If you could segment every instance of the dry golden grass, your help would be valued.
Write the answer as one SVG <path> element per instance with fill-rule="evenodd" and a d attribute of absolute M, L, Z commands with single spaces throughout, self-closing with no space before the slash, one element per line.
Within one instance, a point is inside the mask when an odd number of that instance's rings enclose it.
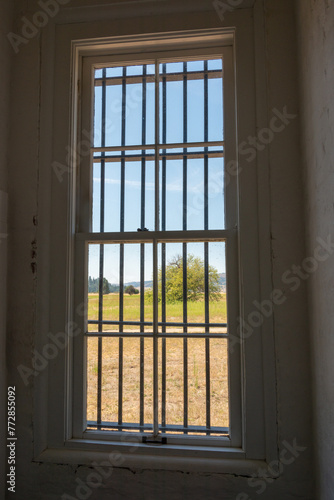
<path fill-rule="evenodd" d="M 227 341 L 223 339 L 210 339 L 210 392 L 211 426 L 228 427 L 229 423 L 228 400 L 228 368 Z M 205 339 L 187 339 L 188 360 L 187 364 L 188 374 L 188 425 L 206 425 L 206 380 Z M 183 364 L 184 346 L 183 339 L 171 338 L 166 340 L 166 425 L 183 425 L 184 372 Z M 140 340 L 136 338 L 129 338 L 123 337 L 123 422 L 138 423 L 140 407 Z M 120 338 L 103 338 L 102 345 L 102 421 L 117 422 L 118 416 L 119 344 Z M 90 337 L 87 341 L 87 419 L 96 421 L 97 415 L 97 386 L 98 340 Z M 145 337 L 144 344 L 145 359 L 144 370 L 144 417 L 145 423 L 151 424 L 153 415 L 153 340 Z M 158 343 L 159 361 L 159 394 L 161 395 L 162 340 L 160 338 Z M 173 321 L 181 321 L 183 307 L 179 304 L 179 310 L 174 309 Z M 225 300 L 220 309 L 223 313 L 213 321 L 226 321 L 226 307 Z M 129 307 L 132 299 L 138 299 L 138 297 L 126 297 Z M 91 295 L 90 300 L 92 309 L 96 298 Z M 134 313 L 127 312 L 134 318 Z M 161 406 L 158 413 L 161 417 Z M 106 308 L 111 306 L 106 304 Z"/>

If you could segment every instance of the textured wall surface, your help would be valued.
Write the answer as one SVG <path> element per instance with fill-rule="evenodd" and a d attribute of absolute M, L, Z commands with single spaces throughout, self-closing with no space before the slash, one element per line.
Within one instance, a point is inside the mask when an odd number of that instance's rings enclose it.
<path fill-rule="evenodd" d="M 314 499 L 313 490 L 311 435 L 311 413 L 309 355 L 307 327 L 306 280 L 301 280 L 297 290 L 293 292 L 282 279 L 283 274 L 305 259 L 303 200 L 301 178 L 302 173 L 299 152 L 299 120 L 297 78 L 297 60 L 294 11 L 292 0 L 266 0 L 264 50 L 267 55 L 266 78 L 268 86 L 267 96 L 259 94 L 258 99 L 267 99 L 267 117 L 269 122 L 273 115 L 273 110 L 285 111 L 293 117 L 282 131 L 278 133 L 262 153 L 261 168 L 267 169 L 270 177 L 271 270 L 273 286 L 282 289 L 287 299 L 283 305 L 275 308 L 273 319 L 276 349 L 278 448 L 280 453 L 284 452 L 284 442 L 295 443 L 303 449 L 292 463 L 283 468 L 282 473 L 277 479 L 269 478 L 264 492 L 260 496 L 248 485 L 248 478 L 230 474 L 202 474 L 154 471 L 134 471 L 124 468 L 115 468 L 109 479 L 99 488 L 83 494 L 81 498 L 151 500 L 165 499 L 186 500 L 250 500 L 254 498 L 273 500 Z M 19 407 L 18 434 L 20 438 L 17 446 L 18 466 L 17 500 L 58 500 L 65 491 L 73 499 L 76 487 L 82 480 L 84 484 L 92 469 L 60 464 L 39 464 L 33 462 L 33 442 L 38 433 L 34 425 L 33 383 L 25 387 L 17 372 L 17 365 L 31 366 L 31 352 L 34 347 L 36 324 L 36 280 L 43 279 L 37 234 L 39 211 L 38 203 L 39 183 L 42 169 L 49 167 L 39 163 L 40 116 L 41 82 L 41 40 L 39 31 L 26 42 L 19 44 L 17 54 L 13 54 L 13 69 L 11 115 L 11 153 L 9 179 L 10 206 L 9 217 L 11 237 L 9 266 L 11 277 L 8 289 L 9 298 L 8 319 L 8 352 L 10 381 L 17 384 Z M 154 31 L 208 27 L 219 27 L 221 23 L 210 2 L 208 13 L 197 16 L 188 14 L 189 2 L 185 2 L 186 14 L 159 14 L 159 3 L 169 4 L 162 2 L 142 2 L 145 13 L 155 13 Z M 17 34 L 22 31 L 22 15 L 32 19 L 36 2 L 18 0 L 14 29 Z M 80 0 L 76 0 L 63 7 L 62 17 L 84 19 L 85 14 L 73 8 L 80 5 Z M 130 16 L 130 11 L 112 11 L 116 18 Z M 180 11 L 182 2 L 170 2 L 170 8 Z M 129 26 L 139 25 L 137 18 L 129 22 Z M 105 3 L 91 0 L 90 5 Z"/>
<path fill-rule="evenodd" d="M 303 130 L 302 145 L 306 191 L 306 214 L 308 251 L 311 256 L 318 237 L 334 242 L 334 67 L 334 2 L 330 0 L 305 1 L 300 0 L 298 4 L 301 99 Z M 322 262 L 317 271 L 310 278 L 309 308 L 311 312 L 311 330 L 315 420 L 314 431 L 316 443 L 318 488 L 317 499 L 326 500 L 334 497 L 334 472 L 333 468 L 334 450 L 334 317 L 333 313 L 334 293 L 334 248 L 332 248 L 328 258 Z"/>

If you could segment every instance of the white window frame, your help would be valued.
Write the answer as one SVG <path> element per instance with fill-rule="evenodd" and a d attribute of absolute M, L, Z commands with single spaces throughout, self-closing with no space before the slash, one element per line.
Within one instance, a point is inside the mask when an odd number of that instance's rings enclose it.
<path fill-rule="evenodd" d="M 276 429 L 272 418 L 266 419 L 266 407 L 263 395 L 274 382 L 264 383 L 263 347 L 259 328 L 248 343 L 236 343 L 233 356 L 240 361 L 231 364 L 233 372 L 230 377 L 232 384 L 241 387 L 240 401 L 231 404 L 235 417 L 231 421 L 231 440 L 222 446 L 210 446 L 202 449 L 193 445 L 178 447 L 171 444 L 158 449 L 141 443 L 134 445 L 125 438 L 120 442 L 97 431 L 85 432 L 83 421 L 83 390 L 77 391 L 72 388 L 83 387 L 85 366 L 82 362 L 84 353 L 81 333 L 70 336 L 66 349 L 55 363 L 50 363 L 48 381 L 40 382 L 47 385 L 50 396 L 44 408 L 47 423 L 42 425 L 44 432 L 35 447 L 37 460 L 58 461 L 61 456 L 64 462 L 89 463 L 97 456 L 107 455 L 114 449 L 121 450 L 128 466 L 151 467 L 176 470 L 181 465 L 186 470 L 205 470 L 215 472 L 255 472 L 259 463 L 276 457 L 276 450 L 266 444 L 266 436 Z M 237 96 L 235 29 L 215 29 L 136 36 L 72 41 L 72 85 L 70 126 L 61 132 L 61 122 L 55 119 L 56 134 L 53 143 L 53 151 L 61 151 L 66 144 L 71 144 L 72 152 L 77 150 L 81 92 L 79 84 L 83 58 L 101 56 L 113 53 L 114 60 L 124 61 L 125 55 L 130 51 L 133 55 L 135 44 L 141 54 L 154 50 L 172 50 L 176 48 L 185 56 L 188 49 L 198 48 L 198 55 L 218 46 L 225 52 L 224 59 L 231 71 L 231 81 L 223 81 L 226 88 L 230 85 L 230 95 Z M 82 310 L 73 304 L 80 304 L 85 288 L 77 275 L 76 292 L 73 288 L 74 278 L 73 259 L 79 268 L 84 269 L 83 252 L 76 253 L 75 244 L 76 174 L 76 155 L 72 155 L 72 163 L 68 182 L 59 184 L 52 178 L 52 193 L 54 198 L 60 195 L 65 207 L 60 214 L 56 210 L 50 215 L 55 229 L 61 215 L 67 215 L 67 227 L 54 232 L 60 247 L 51 251 L 51 255 L 58 263 L 51 275 L 50 283 L 57 284 L 57 270 L 61 261 L 65 272 L 60 278 L 67 283 L 67 290 L 61 301 L 55 292 L 62 294 L 61 284 L 52 294 L 50 302 L 50 330 L 72 330 L 68 326 L 74 321 L 79 327 L 83 317 Z M 237 231 L 238 225 L 236 220 L 227 221 L 229 231 L 235 234 L 234 254 L 239 249 L 239 268 L 240 282 L 238 308 L 229 312 L 230 318 L 238 312 L 242 318 L 252 311 L 252 299 L 260 296 L 261 281 L 259 265 L 258 235 L 253 245 L 251 238 L 258 234 L 257 211 L 257 182 L 256 169 L 250 167 L 243 177 L 231 176 L 231 182 L 242 196 L 238 198 L 238 206 L 233 216 L 239 216 L 241 232 Z M 236 100 L 224 101 L 233 120 L 233 126 L 225 130 L 225 164 L 238 157 L 238 136 Z M 60 102 L 61 88 L 56 90 L 55 109 Z M 64 87 L 69 83 L 66 75 L 62 75 L 60 80 Z M 58 383 L 63 383 L 64 390 L 57 391 Z M 232 187 L 226 194 L 236 197 Z M 255 117 L 251 117 L 247 124 L 251 127 Z M 40 335 L 40 346 L 47 339 Z M 53 368 L 60 378 L 53 377 Z M 65 252 L 59 258 L 59 248 Z M 234 324 L 234 335 L 239 335 Z M 268 404 L 271 411 L 273 401 Z M 60 110 L 56 115 L 60 120 Z M 273 358 L 273 352 L 267 351 Z"/>
<path fill-rule="evenodd" d="M 74 304 L 87 303 L 87 276 L 85 270 L 79 266 L 87 260 L 87 244 L 92 243 L 122 243 L 141 242 L 150 243 L 164 241 L 165 232 L 161 231 L 142 233 L 123 233 L 123 238 L 115 235 L 92 233 L 89 226 L 90 219 L 87 215 L 87 202 L 92 199 L 92 191 L 87 198 L 91 183 L 91 156 L 86 155 L 80 163 L 80 169 L 85 172 L 85 179 L 81 179 L 81 190 L 79 186 L 77 205 L 78 209 L 75 258 L 77 265 L 75 281 L 76 287 Z M 235 177 L 226 185 L 226 226 L 225 230 L 207 231 L 168 231 L 168 241 L 183 241 L 187 238 L 194 238 L 194 241 L 204 241 L 205 237 L 224 241 L 226 246 L 228 326 L 228 331 L 234 336 L 238 336 L 236 319 L 239 315 L 237 230 L 238 222 L 237 217 L 238 209 L 237 178 Z M 164 41 L 164 52 L 156 50 L 152 53 L 145 54 L 146 62 L 155 58 L 160 61 L 169 58 L 174 61 L 182 58 L 223 57 L 224 103 L 224 122 L 229 124 L 230 131 L 226 131 L 229 143 L 226 151 L 224 146 L 225 163 L 235 157 L 235 111 L 233 51 L 231 46 L 218 47 L 214 46 L 204 49 L 200 46 L 182 51 L 170 52 L 168 42 Z M 198 446 L 235 447 L 241 446 L 241 413 L 240 354 L 239 349 L 234 349 L 230 355 L 229 374 L 230 395 L 229 399 L 230 421 L 230 433 L 228 437 L 204 437 L 168 435 L 168 444 L 197 444 Z M 135 40 L 132 48 L 134 53 L 118 55 L 84 57 L 82 66 L 81 121 L 81 130 L 86 131 L 93 130 L 93 116 L 94 102 L 92 98 L 94 86 L 94 68 L 117 63 L 122 65 L 143 63 L 143 54 L 135 52 L 139 44 Z M 73 409 L 73 435 L 78 438 L 116 440 L 124 439 L 124 432 L 86 430 L 86 411 L 84 398 L 77 397 L 80 391 L 76 391 L 76 399 Z M 86 355 L 81 339 L 76 338 L 74 348 L 75 355 L 74 363 L 81 364 Z M 76 315 L 75 322 L 82 331 L 87 331 L 87 324 L 83 315 Z M 87 133 L 79 136 L 79 141 L 87 140 Z M 83 394 L 85 394 L 86 381 L 84 376 L 83 383 Z M 157 151 L 162 147 L 157 145 Z"/>

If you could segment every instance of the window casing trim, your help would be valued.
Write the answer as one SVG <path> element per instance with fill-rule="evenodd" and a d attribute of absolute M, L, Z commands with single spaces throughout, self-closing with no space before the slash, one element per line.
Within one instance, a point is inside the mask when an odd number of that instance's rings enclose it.
<path fill-rule="evenodd" d="M 50 449 L 49 453 L 52 454 L 51 449 L 57 450 L 64 442 L 64 436 L 66 442 L 72 442 L 73 430 L 71 420 L 72 406 L 69 401 L 72 401 L 71 388 L 73 381 L 76 377 L 73 380 L 72 365 L 72 358 L 73 348 L 71 338 L 68 347 L 66 357 L 66 362 L 61 366 L 66 367 L 67 373 L 66 377 L 64 378 L 67 389 L 64 401 L 60 408 L 60 412 L 66 409 L 66 418 L 64 422 L 54 415 L 54 403 L 50 403 L 48 413 L 49 417 L 49 431 L 46 440 Z M 75 144 L 75 139 L 77 134 L 76 125 L 76 117 L 78 114 L 78 105 L 80 98 L 77 86 L 78 76 L 81 70 L 81 60 L 82 56 L 79 49 L 80 44 L 91 44 L 91 40 L 79 42 L 72 41 L 73 53 L 72 64 L 73 93 L 77 98 L 70 101 L 73 103 L 71 124 L 71 144 Z M 74 220 L 69 218 L 68 234 L 70 234 L 69 239 L 71 243 L 69 246 L 70 250 L 69 261 L 71 262 L 73 258 L 74 241 L 73 237 L 74 231 Z M 250 447 L 247 444 L 249 440 L 249 433 L 244 432 L 243 443 L 241 450 L 254 450 L 254 446 Z M 72 318 L 73 306 L 67 298 L 65 302 L 70 304 L 65 318 Z M 61 141 L 57 140 L 56 151 L 62 151 L 68 142 L 67 138 L 59 147 Z M 68 212 L 73 213 L 75 200 L 70 195 L 68 199 L 69 205 L 73 208 Z M 87 450 L 91 447 L 85 439 L 79 440 Z M 71 181 L 73 186 L 68 191 L 75 190 L 75 176 L 73 175 Z M 266 430 L 275 431 L 275 427 L 269 422 Z M 227 453 L 227 457 L 233 451 L 233 447 L 225 451 L 221 453 Z M 73 269 L 69 266 L 68 273 L 69 277 L 73 276 Z M 247 456 L 256 456 L 253 451 L 248 451 Z M 36 456 L 40 456 L 41 448 L 37 449 Z M 52 388 L 56 385 L 50 380 L 51 394 Z M 233 32 L 236 30 L 226 30 L 221 30 L 224 34 L 228 31 Z M 274 450 L 271 450 L 271 457 L 275 456 Z M 67 452 L 64 447 L 64 460 L 66 460 L 65 456 Z M 67 297 L 71 295 L 71 289 L 69 289 Z M 238 468 L 237 464 L 235 461 L 235 472 Z M 72 174 L 74 174 L 75 168 L 73 164 Z M 259 451 L 259 455 L 263 455 L 263 451 Z M 246 396 L 245 394 L 242 399 L 245 400 Z M 172 33 L 167 36 L 173 37 Z M 51 326 L 52 324 L 52 313 L 51 315 Z M 43 459 L 47 460 L 45 454 Z M 245 376 L 240 374 L 240 378 Z M 60 186 L 57 186 L 56 192 Z M 74 281 L 70 279 L 71 284 Z M 240 241 L 235 244 L 239 245 Z M 241 282 L 242 288 L 244 284 Z M 257 430 L 254 434 L 258 434 Z M 65 184 L 61 187 L 64 188 Z"/>

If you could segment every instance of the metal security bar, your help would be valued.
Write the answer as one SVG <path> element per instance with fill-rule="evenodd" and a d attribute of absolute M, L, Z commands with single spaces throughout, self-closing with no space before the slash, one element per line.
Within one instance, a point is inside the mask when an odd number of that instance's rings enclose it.
<path fill-rule="evenodd" d="M 88 329 L 86 337 L 98 338 L 97 367 L 97 421 L 88 419 L 88 428 L 107 429 L 121 431 L 153 432 L 153 440 L 160 434 L 225 435 L 229 433 L 228 427 L 212 425 L 211 404 L 211 369 L 210 342 L 216 340 L 226 341 L 228 337 L 228 326 L 226 321 L 210 321 L 210 244 L 216 242 L 228 242 L 230 233 L 223 228 L 212 230 L 209 224 L 209 161 L 224 157 L 224 140 L 209 141 L 209 103 L 210 99 L 209 80 L 222 79 L 222 70 L 208 70 L 208 59 L 203 59 L 203 70 L 190 71 L 186 60 L 182 62 L 182 71 L 168 72 L 168 62 L 155 61 L 155 75 L 146 63 L 141 66 L 140 74 L 129 74 L 129 66 L 121 67 L 121 76 L 107 76 L 107 68 L 102 68 L 102 76 L 95 78 L 95 88 L 101 88 L 101 147 L 92 147 L 92 162 L 100 165 L 99 233 L 79 234 L 78 238 L 84 239 L 89 245 L 99 245 L 99 282 L 97 319 L 87 318 Z M 189 341 L 196 339 L 205 339 L 205 411 L 199 424 L 194 426 L 189 420 L 189 389 L 193 376 L 189 369 Z M 183 404 L 182 424 L 170 423 L 167 409 L 168 379 L 168 339 L 182 339 L 182 353 L 183 395 L 179 397 Z M 104 419 L 102 404 L 103 376 L 103 339 L 118 339 L 118 382 L 117 421 Z M 190 320 L 188 308 L 188 248 L 194 241 L 203 245 L 204 279 L 203 295 L 204 307 L 204 319 L 198 322 Z M 131 422 L 124 414 L 124 376 L 125 338 L 139 340 L 139 402 L 138 421 Z M 167 287 L 168 244 L 180 244 L 182 249 L 182 286 L 183 292 L 182 321 L 170 321 L 167 309 Z M 125 245 L 139 244 L 139 321 L 125 319 Z M 104 317 L 104 283 L 107 267 L 105 245 L 119 245 L 118 295 L 118 319 Z M 189 231 L 188 222 L 189 183 L 192 175 L 192 160 L 200 160 L 203 165 L 203 230 Z M 170 209 L 168 175 L 172 161 L 180 161 L 182 165 L 182 228 L 178 232 L 168 229 L 167 219 Z M 189 82 L 203 81 L 203 123 L 198 123 L 203 132 L 203 141 L 188 142 L 189 118 Z M 115 146 L 108 144 L 106 129 L 108 108 L 107 89 L 116 86 L 121 88 L 120 144 Z M 106 198 L 106 169 L 112 173 L 114 166 L 120 165 L 120 177 L 111 181 L 119 187 L 119 233 L 105 233 L 105 221 L 114 215 L 107 210 L 108 202 Z M 141 87 L 141 144 L 127 144 L 129 84 Z M 179 142 L 168 142 L 168 135 L 173 123 L 168 123 L 168 108 L 174 104 L 168 93 L 169 83 L 182 85 L 182 135 Z M 137 162 L 140 166 L 140 200 L 138 208 L 139 226 L 126 233 L 127 200 L 133 167 Z M 145 283 L 147 252 L 145 247 L 148 243 L 152 245 L 153 267 L 153 319 L 147 320 Z M 154 162 L 154 231 L 147 231 L 146 203 L 148 199 L 147 162 Z M 147 413 L 146 374 L 147 369 L 145 339 L 153 339 L 152 391 L 153 399 L 152 414 Z M 155 114 L 154 132 L 155 143 L 147 144 L 147 127 L 152 125 L 148 118 L 148 83 L 155 86 L 154 100 Z"/>
<path fill-rule="evenodd" d="M 98 342 L 98 380 L 97 403 L 97 423 L 99 427 L 101 423 L 101 410 L 102 402 L 101 398 L 102 388 L 102 337 L 99 335 Z M 103 306 L 103 288 L 104 266 L 104 246 L 100 244 L 99 274 L 99 332 L 102 332 Z M 100 208 L 100 231 L 104 232 L 104 216 L 105 194 L 105 164 L 104 153 L 102 153 L 101 160 L 101 185 Z M 101 144 L 103 148 L 105 145 L 105 129 L 106 113 L 105 109 L 106 105 L 106 86 L 104 81 L 102 88 L 102 120 L 101 127 L 102 131 L 101 138 Z M 104 79 L 106 76 L 106 71 L 104 68 L 103 73 Z"/>
<path fill-rule="evenodd" d="M 188 426 L 188 357 L 187 326 L 187 243 L 183 243 L 182 247 L 183 257 L 183 323 L 184 321 L 183 333 L 185 334 L 183 342 L 183 356 L 184 392 L 184 414 L 183 418 L 185 433 Z M 183 77 L 183 143 L 187 144 L 188 121 L 187 118 L 188 107 L 187 90 L 187 63 L 183 62 L 183 68 L 184 72 Z M 183 231 L 187 231 L 187 177 L 188 173 L 187 166 L 187 148 L 185 147 L 183 151 L 184 154 L 183 159 L 183 218 L 182 227 Z"/>
<path fill-rule="evenodd" d="M 144 323 L 144 295 L 145 265 L 145 244 L 141 244 L 140 251 L 140 328 L 140 332 L 144 333 L 145 328 Z M 140 340 L 140 422 L 141 430 L 143 430 L 144 422 L 144 371 L 145 363 L 144 340 L 142 337 Z M 146 113 L 147 73 L 147 67 L 146 64 L 143 68 L 142 93 L 142 144 L 145 145 L 146 141 Z M 141 161 L 141 227 L 142 232 L 145 228 L 145 200 L 146 188 L 145 184 L 146 178 L 146 161 L 145 156 L 142 156 Z M 145 155 L 145 150 L 142 150 L 142 155 Z"/>
<path fill-rule="evenodd" d="M 162 242 L 161 249 L 161 315 L 162 321 L 161 328 L 162 335 L 166 334 L 166 289 L 166 244 Z M 166 426 L 166 353 L 166 338 L 163 336 L 162 341 L 162 387 L 161 400 L 162 413 L 161 418 L 162 426 Z M 167 110 L 167 97 L 166 84 L 167 80 L 166 75 L 166 64 L 162 64 L 162 141 L 165 145 L 167 138 L 167 122 L 166 118 Z M 162 232 L 166 230 L 166 168 L 167 164 L 166 157 L 166 149 L 162 149 L 162 188 L 161 223 Z"/>
<path fill-rule="evenodd" d="M 165 70 L 165 82 L 176 81 L 183 81 L 185 75 L 188 80 L 199 80 L 203 79 L 203 71 L 189 71 L 185 70 L 180 72 L 174 73 L 167 73 Z M 107 85 L 118 85 L 122 83 L 122 78 L 115 76 L 116 77 L 100 78 L 95 78 L 95 86 L 103 86 L 104 82 Z M 130 83 L 142 83 L 144 78 L 149 82 L 155 82 L 155 75 L 128 75 L 126 80 Z M 221 78 L 221 70 L 206 70 L 207 77 L 211 79 L 216 78 Z M 143 67 L 147 67 L 145 64 Z"/>
<path fill-rule="evenodd" d="M 211 419 L 210 396 L 210 343 L 209 336 L 207 335 L 205 343 L 206 380 L 206 426 L 209 432 Z M 206 322 L 205 330 L 207 334 L 209 334 L 210 329 L 209 320 L 209 265 L 208 242 L 204 242 L 204 256 L 205 278 L 205 324 Z M 209 230 L 209 226 L 208 195 L 208 147 L 203 148 L 205 152 L 204 161 L 204 229 Z M 204 137 L 204 141 L 208 142 L 208 65 L 207 61 L 204 61 Z"/>

